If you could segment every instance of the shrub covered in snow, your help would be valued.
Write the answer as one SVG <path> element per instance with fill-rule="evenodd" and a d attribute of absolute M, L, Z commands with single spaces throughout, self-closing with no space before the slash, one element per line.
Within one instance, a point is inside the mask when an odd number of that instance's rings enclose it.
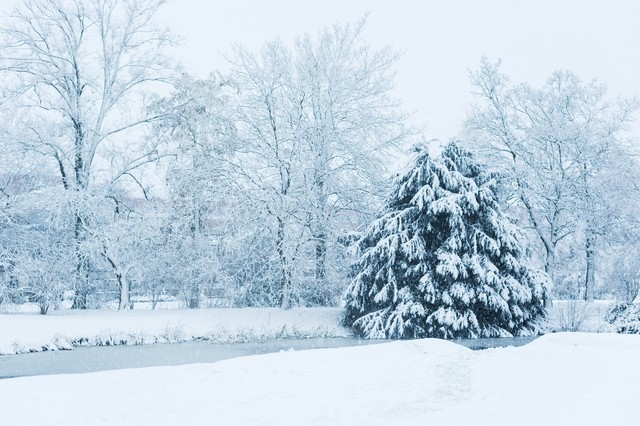
<path fill-rule="evenodd" d="M 617 303 L 610 308 L 607 313 L 605 319 L 608 323 L 613 325 L 618 333 L 629 334 L 640 334 L 640 306 L 632 303 Z"/>
<path fill-rule="evenodd" d="M 372 223 L 357 244 L 359 257 L 355 267 L 355 277 L 347 289 L 346 300 L 345 324 L 352 327 L 357 334 L 370 338 L 412 338 L 427 337 L 456 338 L 508 336 L 534 333 L 537 329 L 536 320 L 545 314 L 543 303 L 549 279 L 545 273 L 530 266 L 521 249 L 516 229 L 501 212 L 495 190 L 497 177 L 484 171 L 470 153 L 451 142 L 439 157 L 433 159 L 425 149 L 419 152 L 410 170 L 398 180 L 379 218 Z"/>

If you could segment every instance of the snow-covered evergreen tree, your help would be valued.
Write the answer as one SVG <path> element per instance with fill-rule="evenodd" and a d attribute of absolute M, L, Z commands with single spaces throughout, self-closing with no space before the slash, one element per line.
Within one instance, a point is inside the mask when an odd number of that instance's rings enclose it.
<path fill-rule="evenodd" d="M 545 314 L 543 302 L 549 280 L 546 274 L 530 265 L 519 243 L 518 231 L 501 212 L 496 193 L 497 176 L 486 173 L 469 152 L 450 142 L 439 157 L 433 159 L 425 149 L 419 151 L 413 166 L 397 182 L 380 217 L 372 223 L 358 243 L 359 258 L 355 266 L 355 277 L 347 289 L 345 323 L 360 335 L 370 338 L 409 338 L 432 337 L 448 338 L 491 337 L 529 334 L 536 331 L 536 320 Z"/>

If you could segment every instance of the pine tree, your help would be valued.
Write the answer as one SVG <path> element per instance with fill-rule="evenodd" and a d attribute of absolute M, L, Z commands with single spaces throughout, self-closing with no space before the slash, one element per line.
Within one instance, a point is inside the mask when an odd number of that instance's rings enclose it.
<path fill-rule="evenodd" d="M 493 337 L 531 334 L 536 331 L 536 320 L 545 314 L 543 303 L 549 279 L 544 272 L 530 266 L 519 243 L 518 231 L 501 212 L 496 194 L 497 176 L 485 172 L 469 152 L 450 142 L 439 157 L 433 159 L 425 149 L 419 151 L 411 169 L 398 180 L 379 218 L 372 223 L 357 244 L 359 255 L 354 271 L 355 277 L 347 289 L 344 324 L 352 327 L 357 334 L 370 338 L 418 338 L 425 337 L 458 338 Z"/>

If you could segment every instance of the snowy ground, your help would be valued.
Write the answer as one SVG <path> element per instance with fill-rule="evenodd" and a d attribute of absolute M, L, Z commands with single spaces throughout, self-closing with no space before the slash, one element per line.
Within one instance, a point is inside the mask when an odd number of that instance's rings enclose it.
<path fill-rule="evenodd" d="M 389 424 L 508 425 L 638 424 L 640 402 L 638 356 L 640 352 L 640 335 L 558 333 L 547 335 L 524 347 L 496 349 L 475 352 L 453 343 L 431 339 L 346 348 L 283 352 L 204 364 L 109 371 L 97 373 L 30 377 L 0 380 L 0 425 L 183 425 L 213 424 L 228 425 L 385 425 Z M 181 341 L 204 338 L 222 342 L 251 341 L 285 337 L 318 336 L 346 336 L 348 331 L 339 326 L 340 309 L 206 309 L 202 310 L 126 311 L 59 311 L 47 316 L 18 313 L 0 315 L 0 354 L 69 348 L 73 345 L 129 344 Z M 602 321 L 607 304 L 585 306 L 562 301 L 550 312 L 549 329 L 571 328 L 606 331 Z"/>
<path fill-rule="evenodd" d="M 349 348 L 288 352 L 241 358 L 214 363 L 114 371 L 86 374 L 31 377 L 0 380 L 0 424 L 5 425 L 169 425 L 421 425 L 555 425 L 638 424 L 640 370 L 638 363 L 640 336 L 606 334 L 561 333 L 547 335 L 524 347 L 496 349 L 475 352 L 450 342 L 428 339 Z"/>
<path fill-rule="evenodd" d="M 217 342 L 235 342 L 258 341 L 279 338 L 320 337 L 344 337 L 349 331 L 339 325 L 340 308 L 298 308 L 286 311 L 268 308 L 252 308 L 240 309 L 224 308 L 222 309 L 178 310 L 88 311 L 55 311 L 47 316 L 20 313 L 0 314 L 0 355 L 46 350 L 67 349 L 77 346 L 156 343 L 161 342 L 178 342 L 196 339 L 205 339 Z"/>

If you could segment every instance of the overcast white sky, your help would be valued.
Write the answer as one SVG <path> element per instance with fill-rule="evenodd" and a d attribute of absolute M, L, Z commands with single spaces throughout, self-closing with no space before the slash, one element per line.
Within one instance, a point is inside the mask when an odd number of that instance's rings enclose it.
<path fill-rule="evenodd" d="M 229 52 L 231 43 L 240 43 L 255 51 L 266 41 L 279 37 L 286 41 L 306 32 L 313 34 L 322 26 L 355 21 L 369 12 L 366 36 L 373 46 L 391 45 L 405 54 L 397 65 L 396 96 L 402 100 L 407 110 L 415 112 L 414 122 L 425 127 L 427 137 L 445 141 L 457 134 L 472 99 L 468 76 L 468 68 L 476 68 L 483 54 L 491 60 L 503 59 L 503 71 L 515 81 L 541 85 L 552 72 L 558 69 L 572 70 L 584 80 L 596 79 L 607 84 L 611 94 L 640 95 L 640 1 L 634 0 L 329 0 L 316 1 L 293 0 L 168 0 L 160 12 L 160 19 L 184 39 L 184 44 L 174 52 L 188 70 L 201 77 L 226 66 L 223 54 Z M 0 0 L 0 10 L 6 12 L 21 0 Z M 636 124 L 636 136 L 640 137 L 640 125 Z"/>
<path fill-rule="evenodd" d="M 313 2 L 298 0 L 239 0 L 217 1 L 191 0 L 170 0 L 160 15 L 174 31 L 182 35 L 185 42 L 176 53 L 187 68 L 202 78 L 215 69 L 225 69 L 223 53 L 228 51 L 231 43 L 239 43 L 256 50 L 266 41 L 280 36 L 285 41 L 305 32 L 314 34 L 319 27 L 339 22 L 355 21 L 370 11 L 366 36 L 374 46 L 391 45 L 405 53 L 397 67 L 397 94 L 409 111 L 415 111 L 415 123 L 425 126 L 427 137 L 447 140 L 457 133 L 471 99 L 467 69 L 477 67 L 481 56 L 503 60 L 503 70 L 516 82 L 526 81 L 539 86 L 556 69 L 572 70 L 584 80 L 595 78 L 608 84 L 611 94 L 640 95 L 640 2 L 633 0 L 543 0 L 529 1 L 507 0 L 395 0 L 326 0 Z"/>

